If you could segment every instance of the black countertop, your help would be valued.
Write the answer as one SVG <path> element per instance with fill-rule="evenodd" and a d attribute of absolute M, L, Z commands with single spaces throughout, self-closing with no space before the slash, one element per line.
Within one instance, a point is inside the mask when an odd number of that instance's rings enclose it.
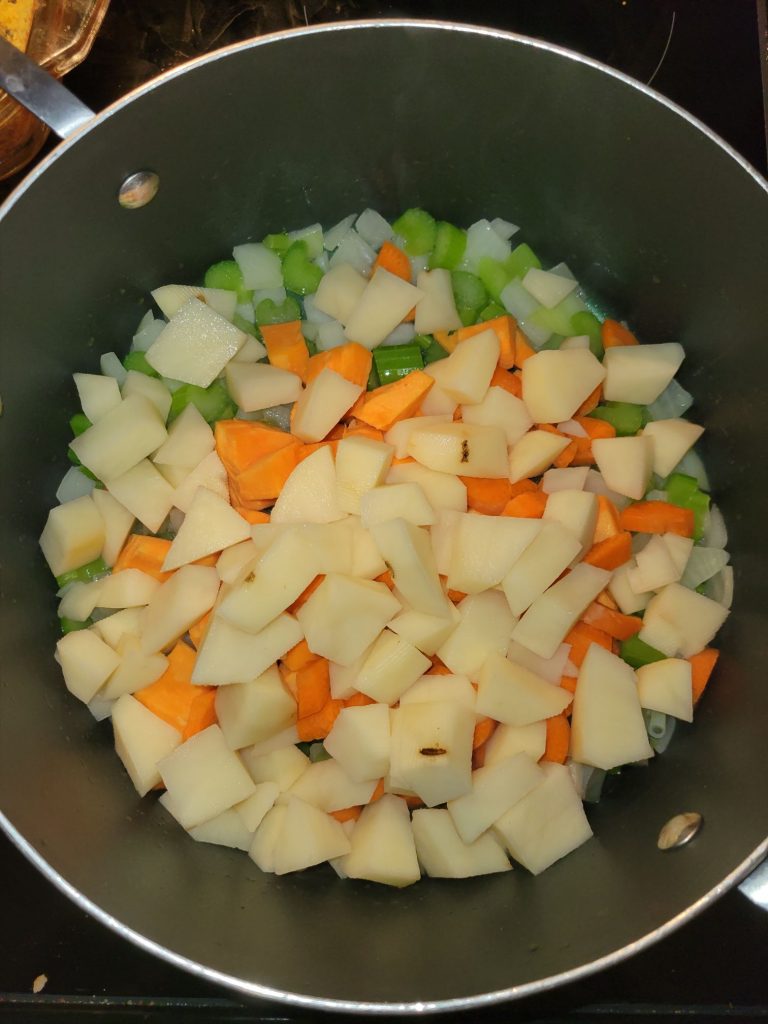
<path fill-rule="evenodd" d="M 66 79 L 69 87 L 96 110 L 166 68 L 218 46 L 277 28 L 348 18 L 410 16 L 447 18 L 513 30 L 565 45 L 608 63 L 653 86 L 700 118 L 764 173 L 766 169 L 766 129 L 763 82 L 766 48 L 764 0 L 612 0 L 416 0 L 398 3 L 361 0 L 216 0 L 114 0 L 89 59 Z M 132 947 L 78 909 L 46 882 L 5 839 L 0 840 L 0 868 L 4 891 L 0 928 L 0 1018 L 42 1024 L 49 1021 L 174 1022 L 290 1021 L 293 1014 L 274 1007 L 241 1004 L 200 981 Z M 463 1014 L 461 1020 L 506 1021 L 673 1021 L 768 1020 L 768 918 L 736 890 L 670 937 L 627 962 L 547 996 L 481 1013 Z M 33 981 L 42 974 L 48 978 L 42 993 L 32 995 Z M 15 183 L 0 185 L 0 197 Z"/>

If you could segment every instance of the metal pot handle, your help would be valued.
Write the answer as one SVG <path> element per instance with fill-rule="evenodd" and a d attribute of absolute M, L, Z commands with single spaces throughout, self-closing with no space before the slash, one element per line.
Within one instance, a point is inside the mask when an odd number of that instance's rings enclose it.
<path fill-rule="evenodd" d="M 50 127 L 63 140 L 85 125 L 95 116 L 93 112 L 56 80 L 0 35 L 0 86 L 18 102 Z"/>
<path fill-rule="evenodd" d="M 768 857 L 738 886 L 740 892 L 760 909 L 768 912 Z"/>

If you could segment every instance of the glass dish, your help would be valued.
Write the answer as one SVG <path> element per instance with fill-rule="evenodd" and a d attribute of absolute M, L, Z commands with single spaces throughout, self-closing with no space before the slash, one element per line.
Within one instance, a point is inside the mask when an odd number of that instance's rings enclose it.
<path fill-rule="evenodd" d="M 58 78 L 81 62 L 87 54 L 106 11 L 109 0 L 0 0 L 0 32 L 39 65 Z M 47 127 L 4 92 L 0 90 L 0 181 L 19 170 L 39 151 L 50 131 Z"/>

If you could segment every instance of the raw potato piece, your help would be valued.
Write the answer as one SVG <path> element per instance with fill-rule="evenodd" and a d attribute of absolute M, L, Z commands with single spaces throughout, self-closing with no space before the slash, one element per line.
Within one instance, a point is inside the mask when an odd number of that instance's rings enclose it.
<path fill-rule="evenodd" d="M 463 600 L 458 607 L 461 620 L 444 644 L 437 651 L 438 656 L 452 672 L 477 680 L 481 669 L 490 652 L 505 653 L 516 621 L 503 595 L 494 589 L 476 595 L 470 595 Z"/>
<path fill-rule="evenodd" d="M 350 843 L 340 823 L 328 815 L 294 796 L 289 796 L 279 835 L 274 847 L 274 872 L 279 875 L 300 870 L 349 853 Z"/>
<path fill-rule="evenodd" d="M 471 792 L 448 803 L 448 810 L 458 833 L 464 843 L 472 843 L 519 800 L 539 784 L 544 777 L 541 769 L 527 753 L 522 752 L 491 765 L 486 765 L 473 773 Z"/>
<path fill-rule="evenodd" d="M 289 740 L 286 745 L 265 753 L 253 753 L 258 747 L 241 750 L 240 755 L 242 761 L 258 788 L 262 783 L 273 783 L 278 786 L 280 792 L 286 792 L 310 765 L 309 758 Z"/>
<path fill-rule="evenodd" d="M 512 448 L 509 459 L 509 477 L 511 482 L 515 483 L 522 479 L 538 475 L 544 472 L 570 443 L 570 438 L 541 430 L 532 430 L 523 436 Z"/>
<path fill-rule="evenodd" d="M 462 420 L 467 423 L 499 427 L 504 430 L 508 445 L 515 445 L 533 425 L 533 420 L 524 402 L 519 398 L 499 386 L 491 386 L 480 403 L 472 405 L 466 404 L 461 407 Z"/>
<path fill-rule="evenodd" d="M 606 350 L 603 363 L 606 373 L 604 384 L 604 400 L 616 401 L 647 405 L 655 401 L 674 377 L 685 356 L 682 346 L 676 343 L 613 346 Z"/>
<path fill-rule="evenodd" d="M 449 617 L 435 616 L 409 609 L 403 611 L 388 623 L 388 628 L 394 633 L 411 643 L 423 653 L 429 657 L 435 654 L 437 650 L 448 638 L 453 630 L 460 620 L 460 615 L 452 604 Z"/>
<path fill-rule="evenodd" d="M 403 800 L 391 794 L 385 794 L 377 801 L 365 807 L 352 832 L 350 853 L 343 861 L 342 867 L 348 877 L 373 881 L 398 887 L 404 887 L 420 880 L 420 871 L 408 808 Z"/>
<path fill-rule="evenodd" d="M 139 795 L 143 796 L 162 781 L 156 764 L 181 744 L 181 734 L 166 722 L 156 716 L 137 700 L 128 694 L 124 694 L 116 702 L 112 710 L 112 721 L 115 739 L 115 749 Z"/>
<path fill-rule="evenodd" d="M 310 764 L 300 776 L 289 791 L 288 795 L 297 797 L 324 812 L 329 813 L 349 807 L 363 805 L 368 803 L 377 785 L 377 780 L 354 781 L 344 770 L 341 764 L 330 758 Z"/>
<path fill-rule="evenodd" d="M 523 726 L 560 714 L 571 703 L 572 694 L 563 688 L 553 685 L 521 665 L 511 662 L 505 657 L 495 652 L 490 652 L 479 675 L 476 709 L 478 713 L 511 725 Z"/>
<path fill-rule="evenodd" d="M 87 703 L 93 698 L 120 663 L 119 656 L 90 628 L 67 633 L 56 644 L 56 659 L 60 664 L 67 689 L 80 700 Z"/>
<path fill-rule="evenodd" d="M 401 518 L 372 525 L 370 531 L 381 555 L 393 576 L 396 589 L 403 600 L 411 609 L 440 617 L 450 616 L 449 603 L 442 589 L 429 537 L 425 531 Z"/>
<path fill-rule="evenodd" d="M 385 442 L 394 447 L 394 457 L 401 460 L 407 456 L 409 439 L 413 429 L 421 429 L 429 425 L 452 422 L 452 416 L 445 414 L 440 415 L 419 415 L 402 419 L 398 421 L 386 431 L 384 438 Z"/>
<path fill-rule="evenodd" d="M 729 611 L 718 603 L 678 583 L 672 583 L 653 597 L 645 610 L 643 626 L 638 635 L 640 639 L 661 651 L 669 657 L 681 656 L 687 658 L 701 651 L 713 638 L 728 616 Z"/>
<path fill-rule="evenodd" d="M 162 525 L 174 503 L 174 490 L 155 467 L 148 459 L 144 459 L 119 477 L 113 477 L 106 485 L 109 492 L 151 532 L 156 533 Z"/>
<path fill-rule="evenodd" d="M 206 455 L 213 451 L 215 445 L 213 431 L 194 404 L 190 403 L 169 426 L 167 439 L 151 458 L 156 465 L 196 467 Z"/>
<path fill-rule="evenodd" d="M 357 680 L 357 690 L 384 704 L 391 704 L 397 701 L 410 686 L 431 667 L 430 659 L 420 652 L 416 647 L 386 628 L 375 641 L 360 669 Z"/>
<path fill-rule="evenodd" d="M 653 439 L 653 472 L 664 479 L 669 475 L 688 451 L 699 440 L 705 429 L 684 419 L 652 420 L 642 431 L 642 435 Z"/>
<path fill-rule="evenodd" d="M 323 439 L 351 407 L 363 392 L 362 388 L 352 383 L 333 370 L 326 367 L 311 381 L 295 404 L 291 429 L 293 434 L 306 442 L 317 442 Z"/>
<path fill-rule="evenodd" d="M 271 523 L 329 523 L 343 518 L 345 514 L 339 505 L 337 479 L 333 456 L 329 446 L 323 446 L 301 461 L 287 478 L 273 507 L 270 519 Z"/>
<path fill-rule="evenodd" d="M 133 395 L 124 399 L 83 433 L 71 442 L 69 447 L 95 476 L 106 483 L 122 475 L 162 445 L 167 437 L 166 428 L 155 406 L 142 395 Z"/>
<path fill-rule="evenodd" d="M 360 511 L 363 526 L 369 530 L 375 524 L 398 518 L 403 519 L 417 526 L 428 526 L 434 523 L 436 517 L 433 509 L 420 486 L 414 483 L 402 483 L 378 486 L 364 494 L 361 500 Z"/>
<path fill-rule="evenodd" d="M 576 536 L 581 545 L 581 553 L 585 553 L 592 545 L 598 513 L 598 502 L 595 494 L 581 490 L 561 489 L 549 495 L 543 516 L 543 521 L 558 522 Z"/>
<path fill-rule="evenodd" d="M 200 647 L 191 680 L 194 684 L 223 685 L 247 682 L 257 677 L 302 639 L 302 629 L 294 617 L 282 613 L 258 633 L 247 633 L 234 627 L 218 616 L 213 617 Z"/>
<path fill-rule="evenodd" d="M 236 750 L 252 745 L 280 732 L 296 720 L 296 702 L 286 689 L 275 664 L 257 678 L 244 683 L 221 687 L 217 690 L 215 702 L 216 715 L 226 742 L 231 749 Z"/>
<path fill-rule="evenodd" d="M 321 280 L 314 297 L 314 306 L 321 312 L 342 323 L 346 323 L 352 311 L 366 287 L 368 281 L 351 264 L 341 263 L 328 271 Z"/>
<path fill-rule="evenodd" d="M 218 725 L 213 725 L 191 737 L 158 764 L 158 769 L 171 801 L 173 814 L 184 828 L 190 828 L 210 819 L 252 795 L 256 787 L 236 754 L 228 748 Z"/>
<path fill-rule="evenodd" d="M 247 828 L 242 818 L 235 808 L 229 808 L 207 821 L 189 829 L 188 834 L 193 840 L 245 851 L 248 851 L 252 841 L 252 831 Z"/>
<path fill-rule="evenodd" d="M 543 764 L 544 780 L 518 802 L 495 823 L 494 830 L 499 835 L 512 857 L 535 875 L 541 872 L 588 840 L 593 835 L 567 767 L 557 764 Z"/>
<path fill-rule="evenodd" d="M 182 567 L 157 590 L 142 613 L 141 624 L 141 643 L 143 652 L 149 654 L 166 649 L 182 636 L 208 611 L 212 608 L 219 591 L 219 579 L 215 567 L 189 565 Z"/>
<path fill-rule="evenodd" d="M 612 490 L 636 500 L 643 498 L 651 476 L 654 451 L 653 443 L 650 437 L 640 435 L 631 437 L 597 438 L 592 443 L 593 455 L 607 486 Z"/>
<path fill-rule="evenodd" d="M 421 487 L 434 510 L 449 509 L 464 513 L 467 509 L 467 495 L 466 486 L 457 476 L 440 472 L 413 463 L 393 466 L 386 477 L 386 484 L 405 483 L 416 483 Z"/>
<path fill-rule="evenodd" d="M 218 314 L 231 321 L 235 313 L 237 304 L 237 294 L 227 289 L 198 287 L 186 285 L 175 285 L 171 284 L 154 289 L 151 294 L 164 316 L 169 320 L 180 309 L 189 298 L 194 297 L 207 304 Z"/>
<path fill-rule="evenodd" d="M 580 551 L 580 541 L 563 526 L 555 522 L 544 522 L 540 532 L 512 567 L 502 581 L 503 589 L 513 614 L 519 616 L 545 591 L 578 556 Z"/>
<path fill-rule="evenodd" d="M 199 488 L 171 545 L 162 566 L 163 571 L 169 571 L 251 538 L 250 524 L 232 508 L 230 504 L 206 488 Z"/>
<path fill-rule="evenodd" d="M 99 693 L 99 697 L 108 700 L 116 699 L 127 693 L 133 693 L 150 685 L 162 676 L 168 667 L 167 658 L 161 654 L 143 654 L 138 637 L 126 635 L 121 638 L 116 652 L 120 655 L 120 663 Z"/>
<path fill-rule="evenodd" d="M 374 273 L 348 317 L 345 326 L 346 338 L 372 350 L 380 342 L 400 323 L 421 298 L 423 293 L 417 288 L 383 268 L 379 267 Z"/>
<path fill-rule="evenodd" d="M 206 304 L 192 296 L 179 309 L 146 352 L 147 362 L 162 376 L 207 388 L 244 344 L 246 335 Z"/>
<path fill-rule="evenodd" d="M 478 404 L 485 398 L 494 372 L 498 364 L 500 348 L 498 335 L 491 327 L 458 344 L 441 368 L 439 384 L 443 391 L 457 402 L 465 404 Z"/>
<path fill-rule="evenodd" d="M 105 526 L 96 504 L 91 496 L 86 495 L 56 507 L 49 512 L 44 529 L 39 539 L 40 546 L 53 575 L 59 576 L 94 560 L 101 554 L 105 541 Z"/>
<path fill-rule="evenodd" d="M 522 370 L 522 398 L 534 422 L 556 424 L 570 419 L 586 399 L 603 380 L 605 376 L 603 365 L 588 349 L 541 351 L 525 360 Z"/>
<path fill-rule="evenodd" d="M 249 856 L 263 872 L 274 873 L 275 867 L 275 851 L 282 829 L 286 813 L 285 805 L 277 804 L 268 812 L 255 832 L 249 852 Z"/>
<path fill-rule="evenodd" d="M 392 712 L 391 724 L 390 787 L 416 793 L 429 808 L 471 792 L 472 748 L 475 714 L 457 701 L 433 701 L 405 704 Z"/>
<path fill-rule="evenodd" d="M 489 767 L 520 753 L 526 753 L 533 761 L 537 762 L 543 757 L 546 747 L 546 724 L 544 721 L 521 727 L 500 724 L 484 745 L 484 766 Z"/>
<path fill-rule="evenodd" d="M 254 793 L 249 797 L 235 806 L 234 810 L 238 814 L 249 833 L 253 833 L 259 826 L 267 813 L 274 805 L 281 792 L 279 785 L 271 780 L 256 785 Z"/>
<path fill-rule="evenodd" d="M 349 665 L 371 644 L 387 623 L 402 607 L 384 584 L 361 580 L 339 574 L 328 574 L 322 583 L 296 614 L 311 651 L 343 665 Z"/>
<path fill-rule="evenodd" d="M 226 470 L 216 451 L 210 451 L 189 474 L 185 476 L 182 483 L 176 487 L 173 497 L 173 506 L 186 513 L 191 505 L 198 488 L 203 487 L 214 492 L 225 500 L 229 500 L 229 494 Z"/>
<path fill-rule="evenodd" d="M 106 490 L 95 488 L 91 496 L 103 520 L 105 535 L 101 556 L 108 566 L 113 566 L 134 524 L 135 517 Z"/>
<path fill-rule="evenodd" d="M 295 402 L 302 394 L 302 381 L 298 375 L 269 364 L 256 363 L 246 363 L 231 361 L 226 368 L 226 382 L 230 394 L 238 406 L 246 413 L 270 408 L 277 405 Z"/>
<path fill-rule="evenodd" d="M 430 271 L 422 270 L 417 275 L 416 285 L 423 293 L 416 306 L 415 319 L 415 329 L 418 335 L 430 334 L 440 330 L 457 330 L 463 325 L 456 310 L 450 272 L 444 269 L 435 269 Z"/>
<path fill-rule="evenodd" d="M 447 702 L 455 702 L 461 705 L 473 713 L 476 709 L 476 694 L 475 689 L 466 676 L 446 674 L 435 675 L 425 674 L 406 690 L 400 699 L 400 707 L 414 703 Z"/>
<path fill-rule="evenodd" d="M 147 374 L 132 370 L 127 372 L 126 379 L 122 387 L 122 395 L 124 399 L 133 395 L 139 395 L 144 397 L 154 405 L 164 424 L 171 408 L 172 397 L 170 392 L 163 382 Z"/>
<path fill-rule="evenodd" d="M 359 707 L 348 707 L 342 709 L 324 743 L 325 750 L 338 762 L 353 781 L 362 782 L 383 778 L 389 772 L 390 733 L 389 710 L 383 703 Z"/>
<path fill-rule="evenodd" d="M 469 594 L 476 594 L 498 585 L 540 532 L 542 524 L 539 520 L 469 513 L 460 515 L 453 540 L 447 584 L 449 588 Z"/>
<path fill-rule="evenodd" d="M 361 497 L 382 483 L 390 467 L 393 451 L 391 444 L 380 442 L 363 436 L 353 436 L 341 440 L 337 448 L 335 464 L 339 507 L 343 512 L 359 514 Z"/>
<path fill-rule="evenodd" d="M 407 454 L 427 468 L 449 474 L 474 477 L 507 478 L 509 470 L 505 432 L 499 427 L 456 422 L 435 424 L 413 430 L 408 441 Z"/>
<path fill-rule="evenodd" d="M 571 756 L 575 761 L 606 770 L 652 757 L 653 751 L 649 744 L 639 698 L 636 677 L 631 667 L 615 655 L 596 644 L 591 644 L 581 667 L 573 703 L 571 741 Z"/>
<path fill-rule="evenodd" d="M 692 672 L 690 662 L 684 659 L 671 658 L 641 666 L 636 672 L 639 698 L 641 707 L 671 715 L 684 721 L 691 722 L 693 718 L 692 687 L 691 682 Z"/>
<path fill-rule="evenodd" d="M 462 841 L 447 810 L 435 809 L 418 809 L 413 814 L 412 825 L 418 858 L 428 876 L 440 878 L 465 878 L 511 870 L 511 865 L 498 839 L 491 833 L 486 833 L 469 844 Z"/>
<path fill-rule="evenodd" d="M 564 300 L 577 286 L 575 279 L 550 271 L 545 271 L 539 268 L 532 267 L 527 272 L 522 281 L 523 286 L 539 303 L 547 308 L 552 308 Z"/>
<path fill-rule="evenodd" d="M 116 380 L 112 377 L 96 374 L 74 373 L 73 377 L 83 413 L 93 424 L 121 402 L 120 390 Z"/>

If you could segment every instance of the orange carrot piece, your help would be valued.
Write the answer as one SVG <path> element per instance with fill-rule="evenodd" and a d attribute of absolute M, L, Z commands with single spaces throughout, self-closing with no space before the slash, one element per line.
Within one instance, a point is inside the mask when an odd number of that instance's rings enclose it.
<path fill-rule="evenodd" d="M 235 419 L 217 421 L 214 428 L 216 451 L 230 476 L 235 476 L 263 457 L 271 453 L 298 443 L 296 438 L 284 431 L 260 422 Z"/>
<path fill-rule="evenodd" d="M 304 742 L 325 739 L 330 731 L 343 706 L 343 701 L 330 699 L 323 708 L 314 714 L 298 719 L 296 724 L 299 741 Z"/>
<path fill-rule="evenodd" d="M 431 656 L 432 667 L 424 674 L 431 675 L 453 675 L 451 671 L 442 661 L 437 655 Z"/>
<path fill-rule="evenodd" d="M 463 327 L 456 331 L 452 332 L 441 331 L 435 332 L 435 337 L 439 344 L 450 353 L 454 351 L 458 344 L 488 329 L 493 329 L 499 339 L 500 349 L 499 366 L 507 371 L 515 365 L 515 335 L 517 324 L 514 318 L 508 315 L 503 315 L 498 317 L 472 325 Z"/>
<path fill-rule="evenodd" d="M 546 720 L 546 746 L 542 760 L 555 763 L 564 764 L 568 755 L 570 743 L 570 725 L 565 715 L 561 714 Z"/>
<path fill-rule="evenodd" d="M 382 244 L 373 266 L 373 271 L 380 267 L 410 283 L 412 270 L 409 258 L 405 252 L 388 240 Z"/>
<path fill-rule="evenodd" d="M 248 508 L 253 503 L 260 503 L 268 499 L 276 499 L 286 481 L 300 460 L 299 455 L 305 447 L 294 440 L 294 444 L 282 448 L 259 459 L 231 479 L 230 486 L 237 496 L 236 504 Z"/>
<path fill-rule="evenodd" d="M 596 567 L 608 570 L 616 569 L 630 560 L 632 556 L 631 535 L 625 530 L 593 545 L 584 557 L 583 561 Z"/>
<path fill-rule="evenodd" d="M 664 501 L 639 501 L 628 506 L 620 514 L 620 524 L 622 529 L 634 532 L 663 534 L 669 532 L 685 537 L 692 537 L 694 528 L 694 514 L 692 510 L 680 507 Z"/>
<path fill-rule="evenodd" d="M 331 816 L 341 823 L 352 820 L 352 821 L 356 821 L 362 812 L 362 806 L 353 806 L 351 807 L 329 812 Z"/>
<path fill-rule="evenodd" d="M 312 662 L 318 659 L 319 656 L 313 653 L 309 648 L 305 639 L 302 639 L 280 659 L 287 669 L 292 672 L 297 672 Z"/>
<path fill-rule="evenodd" d="M 245 520 L 251 524 L 266 523 L 270 523 L 270 515 L 262 510 L 252 509 L 241 506 L 233 506 L 236 512 L 242 516 Z M 264 507 L 269 507 L 266 503 Z"/>
<path fill-rule="evenodd" d="M 490 382 L 489 387 L 497 386 L 507 391 L 516 397 L 521 397 L 522 391 L 522 386 L 520 377 L 499 366 L 495 369 Z"/>
<path fill-rule="evenodd" d="M 112 569 L 113 574 L 125 569 L 132 568 L 138 569 L 162 582 L 170 578 L 172 572 L 163 572 L 161 568 L 171 544 L 171 541 L 152 536 L 136 534 L 130 534 L 122 549 Z"/>
<path fill-rule="evenodd" d="M 591 439 L 602 438 L 611 438 L 616 436 L 616 431 L 612 424 L 600 419 L 576 414 L 572 419 L 580 425 Z"/>
<path fill-rule="evenodd" d="M 214 702 L 216 693 L 216 687 L 196 686 L 190 681 L 196 658 L 195 652 L 184 642 L 178 641 L 168 656 L 168 665 L 162 676 L 150 685 L 135 692 L 134 697 L 157 716 L 178 730 L 185 739 L 216 721 Z"/>
<path fill-rule="evenodd" d="M 333 370 L 352 383 L 365 389 L 369 378 L 372 362 L 372 355 L 369 350 L 354 342 L 350 342 L 310 357 L 306 373 L 306 384 L 311 383 L 323 369 L 328 368 Z"/>
<path fill-rule="evenodd" d="M 535 351 L 522 331 L 518 328 L 515 334 L 515 365 L 521 368 L 526 360 L 535 354 Z"/>
<path fill-rule="evenodd" d="M 559 686 L 571 693 L 575 693 L 578 680 L 577 677 L 562 675 L 560 681 Z"/>
<path fill-rule="evenodd" d="M 497 723 L 493 718 L 485 717 L 478 720 L 475 725 L 473 736 L 473 750 L 475 750 L 488 740 L 496 729 Z"/>
<path fill-rule="evenodd" d="M 407 795 L 403 797 L 409 809 L 417 809 L 425 806 L 421 798 L 415 795 Z"/>
<path fill-rule="evenodd" d="M 642 619 L 636 616 L 626 615 L 618 611 L 612 610 L 594 601 L 586 610 L 582 617 L 582 621 L 603 631 L 613 638 L 619 640 L 626 640 L 637 634 L 642 627 Z"/>
<path fill-rule="evenodd" d="M 305 589 L 293 603 L 288 610 L 291 614 L 295 614 L 303 605 L 325 579 L 325 575 L 322 574 L 315 577 L 314 579 Z"/>
<path fill-rule="evenodd" d="M 622 346 L 638 345 L 639 342 L 636 336 L 627 328 L 617 321 L 609 318 L 605 320 L 601 326 L 601 339 L 605 349 Z"/>
<path fill-rule="evenodd" d="M 376 703 L 374 699 L 363 693 L 358 692 L 347 698 L 343 699 L 343 704 L 345 708 L 350 707 L 361 707 Z"/>
<path fill-rule="evenodd" d="M 621 530 L 619 523 L 619 511 L 611 500 L 604 495 L 597 495 L 598 512 L 593 539 L 593 545 L 618 534 Z"/>
<path fill-rule="evenodd" d="M 692 670 L 692 693 L 694 705 L 699 701 L 706 687 L 719 657 L 719 651 L 714 648 L 705 648 L 688 659 Z"/>
<path fill-rule="evenodd" d="M 569 659 L 574 666 L 580 667 L 591 644 L 595 643 L 609 651 L 612 651 L 612 638 L 604 631 L 581 621 L 576 623 L 569 633 L 565 637 L 564 642 L 571 645 L 571 650 L 569 654 Z"/>
<path fill-rule="evenodd" d="M 414 370 L 398 380 L 361 395 L 362 403 L 359 409 L 355 405 L 355 416 L 364 422 L 383 431 L 389 430 L 396 422 L 414 415 L 426 395 L 434 383 L 434 379 L 420 370 Z"/>
<path fill-rule="evenodd" d="M 510 500 L 502 511 L 501 515 L 526 518 L 542 518 L 548 497 L 544 492 L 536 490 L 523 492 Z"/>
<path fill-rule="evenodd" d="M 554 468 L 565 468 L 571 465 L 574 461 L 578 451 L 578 447 L 575 441 L 571 441 L 556 457 L 553 463 Z"/>
<path fill-rule="evenodd" d="M 603 388 L 602 383 L 597 385 L 595 389 L 590 393 L 578 409 L 576 415 L 585 416 L 592 412 L 600 402 L 602 395 Z"/>
<path fill-rule="evenodd" d="M 364 437 L 374 440 L 383 442 L 384 438 L 383 432 L 363 422 L 357 422 L 356 420 L 342 428 L 344 438 L 356 436 Z"/>
<path fill-rule="evenodd" d="M 374 579 L 375 582 L 384 583 L 390 590 L 394 589 L 394 578 L 392 573 L 390 570 L 386 570 Z"/>
<path fill-rule="evenodd" d="M 297 715 L 299 719 L 311 716 L 322 710 L 330 699 L 329 663 L 326 658 L 316 658 L 296 671 L 297 709 Z"/>
<path fill-rule="evenodd" d="M 611 596 L 608 590 L 602 590 L 595 599 L 597 603 L 604 607 L 614 611 L 620 610 L 617 604 Z"/>
<path fill-rule="evenodd" d="M 301 330 L 301 324 L 298 320 L 278 324 L 264 325 L 260 328 L 263 340 L 267 350 L 269 361 L 272 365 L 296 374 L 303 380 L 306 376 L 309 359 L 309 352 Z"/>
<path fill-rule="evenodd" d="M 532 479 L 524 478 L 510 485 L 510 500 L 520 494 L 527 493 L 531 493 L 540 489 Z"/>
<path fill-rule="evenodd" d="M 209 611 L 190 627 L 188 631 L 191 640 L 196 650 L 199 650 L 211 618 L 211 611 Z"/>
<path fill-rule="evenodd" d="M 507 479 L 496 478 L 466 477 L 460 477 L 467 489 L 467 500 L 468 508 L 485 515 L 499 515 L 511 498 L 511 490 L 512 486 Z"/>
<path fill-rule="evenodd" d="M 374 803 L 384 795 L 384 780 L 382 777 L 378 782 L 376 787 L 368 803 Z"/>

